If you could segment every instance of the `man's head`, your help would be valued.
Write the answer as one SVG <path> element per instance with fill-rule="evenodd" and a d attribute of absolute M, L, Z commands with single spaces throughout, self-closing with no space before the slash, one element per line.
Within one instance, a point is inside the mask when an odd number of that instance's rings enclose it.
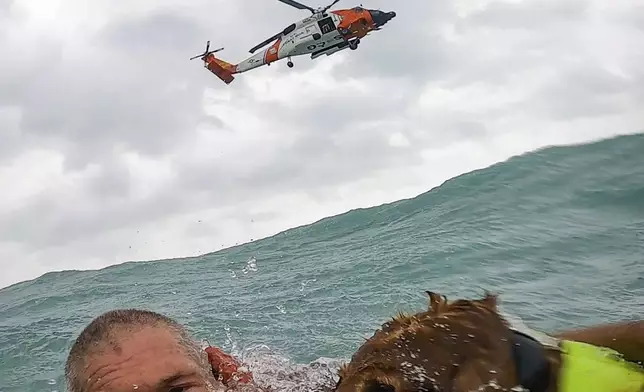
<path fill-rule="evenodd" d="M 71 348 L 67 361 L 65 371 L 69 392 L 116 392 L 137 390 L 139 392 L 170 392 L 191 391 L 198 392 L 215 391 L 214 386 L 219 384 L 214 380 L 205 354 L 180 324 L 165 316 L 149 311 L 130 309 L 107 312 L 93 320 L 81 333 Z"/>

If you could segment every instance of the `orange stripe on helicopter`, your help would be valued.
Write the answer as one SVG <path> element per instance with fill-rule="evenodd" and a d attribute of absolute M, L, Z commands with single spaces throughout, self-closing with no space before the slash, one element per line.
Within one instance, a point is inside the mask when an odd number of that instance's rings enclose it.
<path fill-rule="evenodd" d="M 282 41 L 280 37 L 273 45 L 272 45 L 266 50 L 265 55 L 265 63 L 268 64 L 277 61 L 279 58 L 279 48 Z"/>
<path fill-rule="evenodd" d="M 374 22 L 372 17 L 368 10 L 364 9 L 360 11 L 356 11 L 352 9 L 346 10 L 336 10 L 332 12 L 342 17 L 340 24 L 338 26 L 338 30 L 342 31 L 344 28 L 350 32 L 345 38 L 362 38 L 370 31 L 374 29 Z"/>
<path fill-rule="evenodd" d="M 207 62 L 214 62 L 218 64 L 218 65 L 226 70 L 230 71 L 232 73 L 236 73 L 236 66 L 221 59 L 217 58 L 213 55 L 212 56 L 212 57 L 208 59 L 209 61 Z"/>
<path fill-rule="evenodd" d="M 207 69 L 208 69 L 223 81 L 229 85 L 235 78 L 231 75 L 236 72 L 236 66 L 233 65 L 225 61 L 218 59 L 212 53 L 207 56 L 205 60 Z"/>

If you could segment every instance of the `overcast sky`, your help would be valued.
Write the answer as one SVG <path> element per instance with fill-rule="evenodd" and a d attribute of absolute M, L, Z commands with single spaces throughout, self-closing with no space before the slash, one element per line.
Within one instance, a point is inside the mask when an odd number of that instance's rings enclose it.
<path fill-rule="evenodd" d="M 251 47 L 309 13 L 269 0 L 5 0 L 0 1 L 0 271 L 0 288 L 53 270 L 98 268 L 127 261 L 192 256 L 255 239 L 353 208 L 370 206 L 420 194 L 451 177 L 545 145 L 585 141 L 644 130 L 644 7 L 639 0 L 549 0 L 499 1 L 477 0 L 362 0 L 365 7 L 396 11 L 398 16 L 378 32 L 364 39 L 359 49 L 316 59 L 296 57 L 294 70 L 282 62 L 241 75 L 228 87 L 189 58 L 203 51 L 206 39 L 226 49 L 218 55 L 232 63 L 243 60 Z M 350 7 L 358 4 L 344 0 L 336 7 Z"/>

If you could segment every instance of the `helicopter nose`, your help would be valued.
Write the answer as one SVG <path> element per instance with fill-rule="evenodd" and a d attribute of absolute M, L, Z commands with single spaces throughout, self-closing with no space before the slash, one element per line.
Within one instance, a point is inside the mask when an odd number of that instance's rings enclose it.
<path fill-rule="evenodd" d="M 378 10 L 369 10 L 370 13 L 372 17 L 374 24 L 378 27 L 382 26 L 395 17 L 396 17 L 396 12 L 385 12 Z"/>

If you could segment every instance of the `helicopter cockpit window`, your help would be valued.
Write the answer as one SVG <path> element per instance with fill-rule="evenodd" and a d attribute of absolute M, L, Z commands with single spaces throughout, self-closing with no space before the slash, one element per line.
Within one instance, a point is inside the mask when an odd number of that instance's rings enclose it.
<path fill-rule="evenodd" d="M 326 34 L 330 33 L 335 30 L 337 28 L 334 23 L 331 17 L 326 17 L 328 18 L 323 19 L 318 22 L 318 25 L 322 34 Z"/>
<path fill-rule="evenodd" d="M 357 6 L 358 7 L 354 7 L 353 10 L 353 11 L 357 12 L 361 12 L 365 10 L 361 7 Z"/>
<path fill-rule="evenodd" d="M 296 24 L 291 24 L 283 30 L 283 34 L 286 35 L 294 31 L 296 27 Z"/>

